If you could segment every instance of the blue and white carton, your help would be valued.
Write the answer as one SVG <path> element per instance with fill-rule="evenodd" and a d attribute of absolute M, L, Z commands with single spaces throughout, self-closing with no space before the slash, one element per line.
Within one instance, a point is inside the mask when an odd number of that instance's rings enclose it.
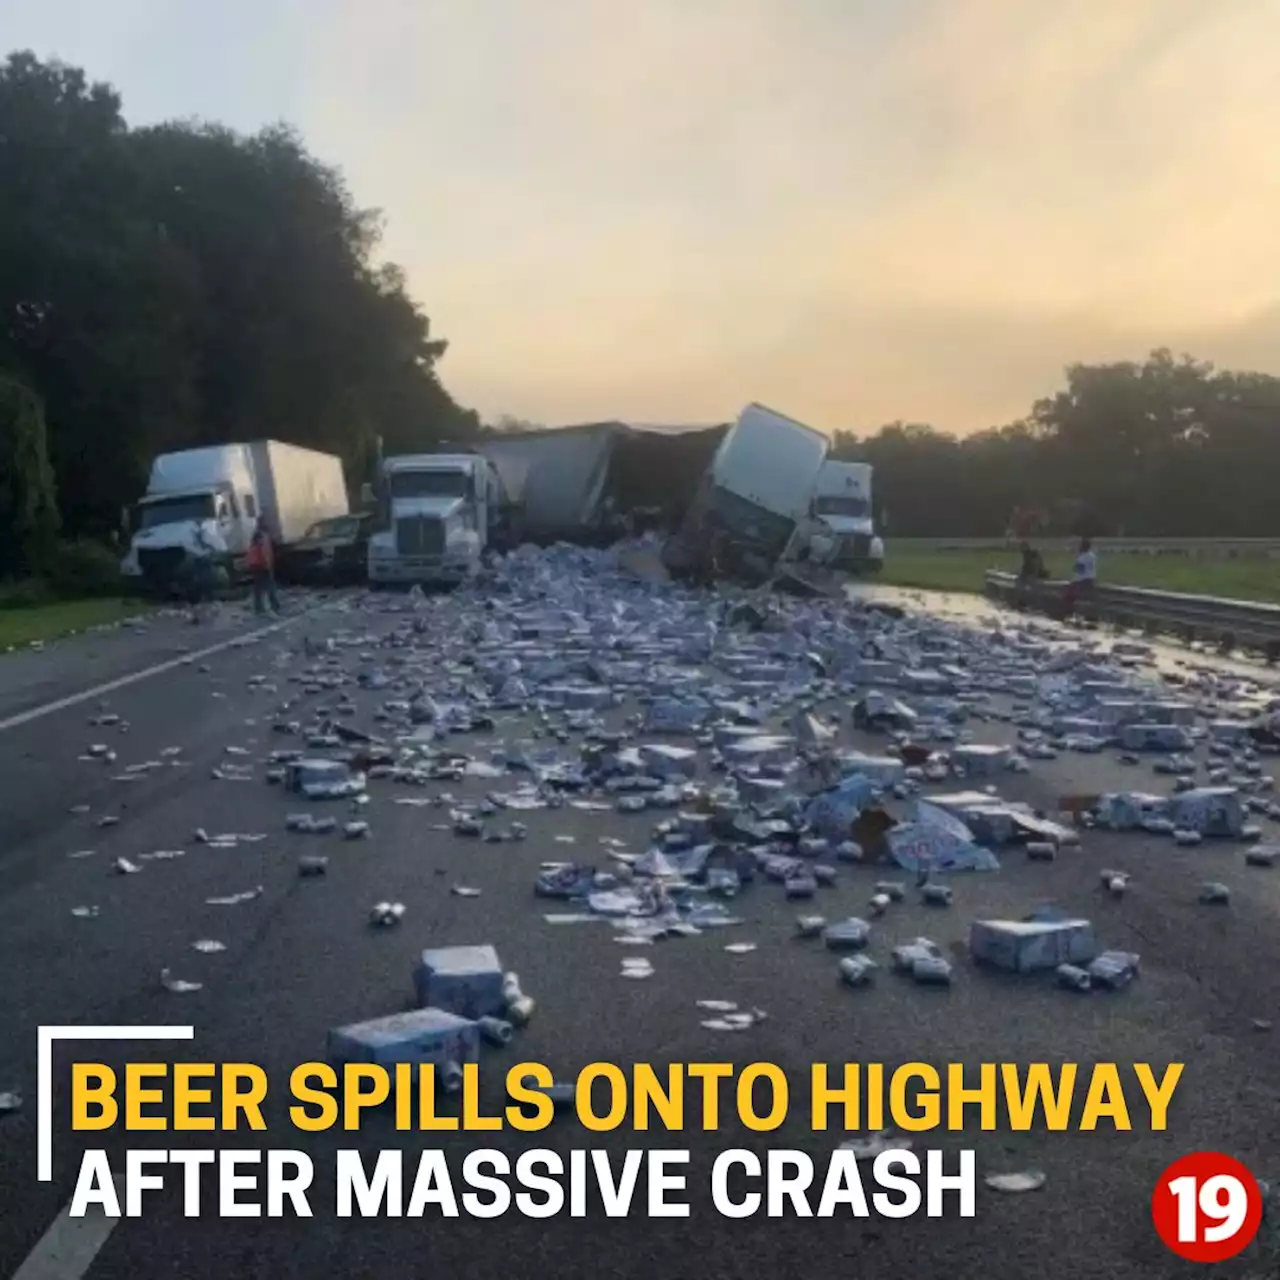
<path fill-rule="evenodd" d="M 444 1010 L 467 1019 L 502 1015 L 506 1007 L 503 995 L 503 971 L 495 949 L 489 945 L 458 946 L 424 950 L 414 975 L 418 1005 Z"/>
<path fill-rule="evenodd" d="M 475 1022 L 438 1008 L 421 1008 L 332 1029 L 328 1034 L 328 1055 L 332 1063 L 365 1062 L 387 1065 L 399 1063 L 432 1063 L 441 1068 L 451 1063 L 477 1062 L 479 1053 L 479 1030 Z"/>

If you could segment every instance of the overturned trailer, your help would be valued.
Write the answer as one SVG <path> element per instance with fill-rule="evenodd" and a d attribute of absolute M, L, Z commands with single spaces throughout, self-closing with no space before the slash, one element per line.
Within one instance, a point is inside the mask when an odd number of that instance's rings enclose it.
<path fill-rule="evenodd" d="M 596 541 L 618 535 L 624 526 L 646 522 L 669 529 L 678 527 L 728 426 L 671 426 L 611 421 L 491 436 L 477 446 L 494 467 L 512 501 L 519 538 L 536 543 Z"/>

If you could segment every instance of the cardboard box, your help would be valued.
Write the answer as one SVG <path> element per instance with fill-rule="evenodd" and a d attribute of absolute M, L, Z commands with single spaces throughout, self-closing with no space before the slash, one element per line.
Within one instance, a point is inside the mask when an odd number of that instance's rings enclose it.
<path fill-rule="evenodd" d="M 1120 730 L 1120 744 L 1127 751 L 1142 751 L 1181 752 L 1191 749 L 1194 741 L 1186 729 L 1176 724 L 1137 723 L 1123 726 Z"/>
<path fill-rule="evenodd" d="M 501 1015 L 505 1010 L 503 995 L 503 972 L 496 951 L 491 945 L 448 947 L 423 951 L 415 975 L 415 984 L 419 1006 L 444 1010 L 467 1019 Z"/>
<path fill-rule="evenodd" d="M 1170 815 L 1178 828 L 1195 831 L 1210 837 L 1240 837 L 1246 822 L 1244 803 L 1235 787 L 1200 787 L 1174 795 L 1170 802 Z"/>
<path fill-rule="evenodd" d="M 479 1033 L 475 1022 L 441 1009 L 428 1007 L 378 1018 L 333 1029 L 328 1034 L 328 1055 L 332 1063 L 366 1062 L 388 1065 L 399 1063 L 433 1063 L 439 1068 L 451 1062 L 461 1064 L 479 1060 Z"/>
<path fill-rule="evenodd" d="M 971 775 L 988 776 L 1007 772 L 1013 749 L 1006 745 L 979 744 L 957 745 L 951 752 L 952 765 L 962 767 Z"/>
<path fill-rule="evenodd" d="M 1087 964 L 1097 955 L 1097 947 L 1090 921 L 1081 918 L 1049 922 L 994 920 L 975 921 L 971 926 L 969 945 L 974 960 L 1011 972 L 1024 973 L 1055 969 L 1061 964 Z"/>

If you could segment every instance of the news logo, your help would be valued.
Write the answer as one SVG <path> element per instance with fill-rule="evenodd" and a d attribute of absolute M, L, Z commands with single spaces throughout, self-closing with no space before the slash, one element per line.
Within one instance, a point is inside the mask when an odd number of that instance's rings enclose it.
<path fill-rule="evenodd" d="M 1256 1238 L 1263 1217 L 1263 1195 L 1258 1182 L 1242 1163 L 1223 1153 L 1203 1152 L 1189 1154 L 1168 1167 L 1157 1181 L 1152 1200 L 1152 1215 L 1157 1234 L 1170 1250 L 1187 1261 L 1217 1263 L 1237 1256 Z"/>

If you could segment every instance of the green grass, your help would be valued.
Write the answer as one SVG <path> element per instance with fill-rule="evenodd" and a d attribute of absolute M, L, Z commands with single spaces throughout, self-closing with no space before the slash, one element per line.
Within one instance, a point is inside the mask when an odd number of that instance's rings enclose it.
<path fill-rule="evenodd" d="M 136 600 L 113 597 L 63 601 L 41 604 L 0 608 L 0 650 L 29 644 L 38 640 L 48 640 L 97 625 L 118 621 L 147 611 L 151 606 Z"/>
<path fill-rule="evenodd" d="M 1262 556 L 1230 558 L 1207 558 L 1188 555 L 1101 552 L 1098 557 L 1099 582 L 1245 600 L 1280 602 L 1280 560 Z M 985 571 L 997 569 L 1017 573 L 1021 558 L 1015 550 L 958 550 L 918 549 L 896 545 L 888 540 L 882 580 L 888 584 L 911 588 L 975 592 L 982 591 Z M 1049 575 L 1056 580 L 1071 576 L 1073 555 L 1051 552 L 1045 557 Z"/>

